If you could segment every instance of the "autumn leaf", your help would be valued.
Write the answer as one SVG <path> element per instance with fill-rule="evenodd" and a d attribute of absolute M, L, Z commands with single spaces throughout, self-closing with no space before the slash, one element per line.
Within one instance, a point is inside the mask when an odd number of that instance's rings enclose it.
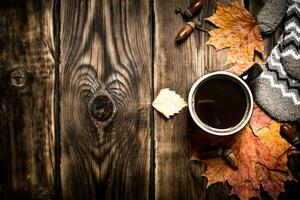
<path fill-rule="evenodd" d="M 265 147 L 266 147 L 271 150 L 272 155 L 279 160 L 285 161 L 283 162 L 279 162 L 276 164 L 281 165 L 282 170 L 283 169 L 287 169 L 287 164 L 286 166 L 287 158 L 287 154 L 284 155 L 286 156 L 281 157 L 283 153 L 291 147 L 291 145 L 283 139 L 279 133 L 280 129 L 280 123 L 277 122 L 273 120 L 271 120 L 269 127 L 269 129 L 260 129 L 256 134 Z"/>
<path fill-rule="evenodd" d="M 165 88 L 160 91 L 158 95 L 153 102 L 152 105 L 154 108 L 168 118 L 176 113 L 179 113 L 180 110 L 186 106 L 187 106 L 187 103 L 174 91 L 169 90 L 169 88 Z"/>
<path fill-rule="evenodd" d="M 256 104 L 254 104 L 254 108 L 252 116 L 249 123 L 252 130 L 255 135 L 257 135 L 258 131 L 263 128 L 269 128 L 269 127 L 271 124 L 271 118 Z"/>
<path fill-rule="evenodd" d="M 217 1 L 217 9 L 215 14 L 207 19 L 219 28 L 213 30 L 209 32 L 210 37 L 206 45 L 212 45 L 218 50 L 229 48 L 228 58 L 226 63 L 253 62 L 254 60 L 255 50 L 262 55 L 264 51 L 264 43 L 258 26 L 253 15 L 235 0 L 232 0 L 232 4 L 230 5 L 223 4 Z"/>
<path fill-rule="evenodd" d="M 256 63 L 261 65 L 262 63 L 263 62 L 259 60 L 255 60 L 257 61 L 245 62 L 241 61 L 237 62 L 232 66 L 226 70 L 225 71 L 232 73 L 238 76 L 242 75 L 243 73 L 244 72 L 250 68 L 250 67 Z"/>
<path fill-rule="evenodd" d="M 245 71 L 251 67 L 254 63 L 255 62 L 244 62 L 242 63 L 237 63 L 233 65 L 233 66 L 226 70 L 226 71 L 234 74 L 238 76 L 239 76 Z"/>
<path fill-rule="evenodd" d="M 208 186 L 216 182 L 222 182 L 227 181 L 232 187 L 232 193 L 237 195 L 242 199 L 248 199 L 251 197 L 260 197 L 260 186 L 273 197 L 276 198 L 279 194 L 279 193 L 284 191 L 284 181 L 291 179 L 286 165 L 287 159 L 287 155 L 283 154 L 290 146 L 285 140 L 281 138 L 279 134 L 280 124 L 275 121 L 271 121 L 270 129 L 262 129 L 257 133 L 259 137 L 256 137 L 252 132 L 251 128 L 248 125 L 244 130 L 237 134 L 236 142 L 233 144 L 232 149 L 239 161 L 239 166 L 237 170 L 233 170 L 228 166 L 223 158 L 217 157 L 203 161 L 207 164 L 207 170 L 204 174 L 208 180 Z"/>

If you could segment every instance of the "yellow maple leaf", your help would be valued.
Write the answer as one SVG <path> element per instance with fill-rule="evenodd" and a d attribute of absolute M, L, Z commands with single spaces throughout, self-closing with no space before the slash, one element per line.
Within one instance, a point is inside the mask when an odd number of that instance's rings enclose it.
<path fill-rule="evenodd" d="M 256 50 L 259 54 L 263 54 L 264 50 L 264 43 L 258 26 L 253 15 L 235 0 L 232 0 L 231 6 L 217 2 L 217 10 L 215 14 L 206 20 L 211 22 L 219 28 L 213 30 L 209 32 L 210 36 L 209 41 L 205 44 L 214 46 L 218 50 L 229 48 L 229 52 L 226 64 L 232 63 L 247 62 L 254 62 L 254 54 Z"/>

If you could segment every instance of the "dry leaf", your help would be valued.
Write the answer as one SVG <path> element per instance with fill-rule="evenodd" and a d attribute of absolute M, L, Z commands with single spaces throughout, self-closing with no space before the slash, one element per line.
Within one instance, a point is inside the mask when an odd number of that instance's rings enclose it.
<path fill-rule="evenodd" d="M 243 62 L 254 62 L 254 52 L 256 51 L 263 55 L 264 49 L 264 43 L 258 26 L 255 21 L 255 18 L 241 5 L 235 0 L 233 0 L 231 5 L 228 5 L 217 2 L 217 10 L 215 14 L 206 20 L 211 22 L 218 27 L 218 28 L 209 32 L 210 37 L 207 44 L 214 46 L 218 50 L 226 48 L 230 48 L 226 64 L 232 63 Z"/>
<path fill-rule="evenodd" d="M 264 127 L 269 128 L 271 124 L 271 118 L 256 104 L 254 104 L 254 108 L 252 116 L 250 120 L 249 124 L 254 134 L 257 135 L 258 131 Z"/>
<path fill-rule="evenodd" d="M 246 62 L 238 61 L 240 62 L 235 63 L 233 66 L 226 70 L 226 71 L 234 74 L 238 76 L 242 75 L 243 73 L 244 72 L 249 69 L 252 65 L 256 63 L 258 64 L 262 64 L 262 61 L 258 61 Z"/>
<path fill-rule="evenodd" d="M 169 88 L 165 88 L 160 91 L 158 95 L 153 102 L 152 105 L 154 108 L 168 118 L 176 113 L 176 114 L 179 113 L 180 110 L 186 106 L 187 106 L 187 104 L 184 100 L 184 99 L 180 97 L 181 96 L 175 93 L 177 92 L 169 90 Z"/>
<path fill-rule="evenodd" d="M 226 70 L 226 71 L 234 74 L 238 76 L 239 76 L 245 71 L 251 67 L 254 63 L 255 62 L 245 62 L 241 63 L 237 63 L 233 65 L 235 66 L 233 66 Z"/>
<path fill-rule="evenodd" d="M 262 129 L 257 133 L 259 137 L 256 137 L 252 132 L 249 126 L 247 127 L 237 135 L 237 140 L 232 147 L 233 151 L 238 158 L 240 163 L 238 170 L 231 169 L 221 157 L 209 159 L 204 161 L 207 165 L 207 170 L 204 175 L 208 178 L 208 185 L 217 182 L 223 182 L 227 180 L 232 187 L 232 193 L 237 195 L 242 199 L 248 199 L 251 197 L 260 197 L 260 185 L 274 198 L 278 196 L 280 192 L 284 192 L 284 181 L 291 179 L 286 165 L 287 159 L 287 155 L 283 154 L 290 145 L 283 139 L 279 135 L 280 124 L 274 121 L 271 122 L 270 129 Z"/>
<path fill-rule="evenodd" d="M 264 146 L 271 150 L 272 155 L 273 157 L 283 161 L 283 160 L 286 162 L 277 162 L 278 166 L 281 165 L 280 168 L 283 169 L 287 169 L 287 164 L 286 166 L 287 158 L 287 154 L 284 155 L 286 156 L 281 157 L 283 153 L 287 150 L 288 150 L 291 145 L 283 139 L 279 133 L 280 129 L 280 123 L 277 122 L 273 120 L 272 119 L 270 124 L 269 129 L 260 129 L 257 133 L 257 135 Z"/>

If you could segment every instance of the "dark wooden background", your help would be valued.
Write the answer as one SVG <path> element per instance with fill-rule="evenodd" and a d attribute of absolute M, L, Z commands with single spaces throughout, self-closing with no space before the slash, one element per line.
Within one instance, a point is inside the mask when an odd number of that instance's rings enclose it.
<path fill-rule="evenodd" d="M 205 169 L 199 164 L 190 162 L 191 146 L 191 138 L 188 129 L 190 122 L 187 109 L 167 120 L 148 106 L 162 88 L 169 88 L 176 91 L 186 99 L 189 89 L 194 81 L 202 75 L 209 72 L 226 69 L 225 62 L 227 54 L 226 50 L 218 52 L 212 47 L 204 45 L 208 38 L 208 33 L 195 31 L 191 37 L 179 47 L 174 44 L 175 35 L 184 23 L 181 17 L 173 12 L 176 6 L 185 8 L 191 0 L 91 0 L 87 1 L 71 0 L 49 0 L 45 1 L 33 0 L 24 1 L 12 0 L 0 0 L 0 199 L 163 199 L 218 199 L 228 197 L 229 189 L 228 185 L 219 184 L 205 192 L 206 180 L 201 175 Z M 215 0 L 206 0 L 201 13 L 195 19 L 203 22 L 203 28 L 210 30 L 214 27 L 202 20 L 215 12 Z M 261 0 L 241 0 L 240 2 L 256 16 L 263 4 Z M 279 34 L 265 36 L 266 54 L 270 52 Z"/>

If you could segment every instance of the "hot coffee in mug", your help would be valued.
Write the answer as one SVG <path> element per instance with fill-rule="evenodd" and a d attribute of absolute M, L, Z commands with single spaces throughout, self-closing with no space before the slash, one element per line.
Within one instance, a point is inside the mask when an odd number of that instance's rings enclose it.
<path fill-rule="evenodd" d="M 253 96 L 248 84 L 258 76 L 262 71 L 261 67 L 256 64 L 239 77 L 231 73 L 222 71 L 218 72 L 214 72 L 203 76 L 195 82 L 190 91 L 189 96 L 189 109 L 194 122 L 203 130 L 208 133 L 215 135 L 224 136 L 233 134 L 241 130 L 247 124 L 251 117 L 253 109 Z"/>

